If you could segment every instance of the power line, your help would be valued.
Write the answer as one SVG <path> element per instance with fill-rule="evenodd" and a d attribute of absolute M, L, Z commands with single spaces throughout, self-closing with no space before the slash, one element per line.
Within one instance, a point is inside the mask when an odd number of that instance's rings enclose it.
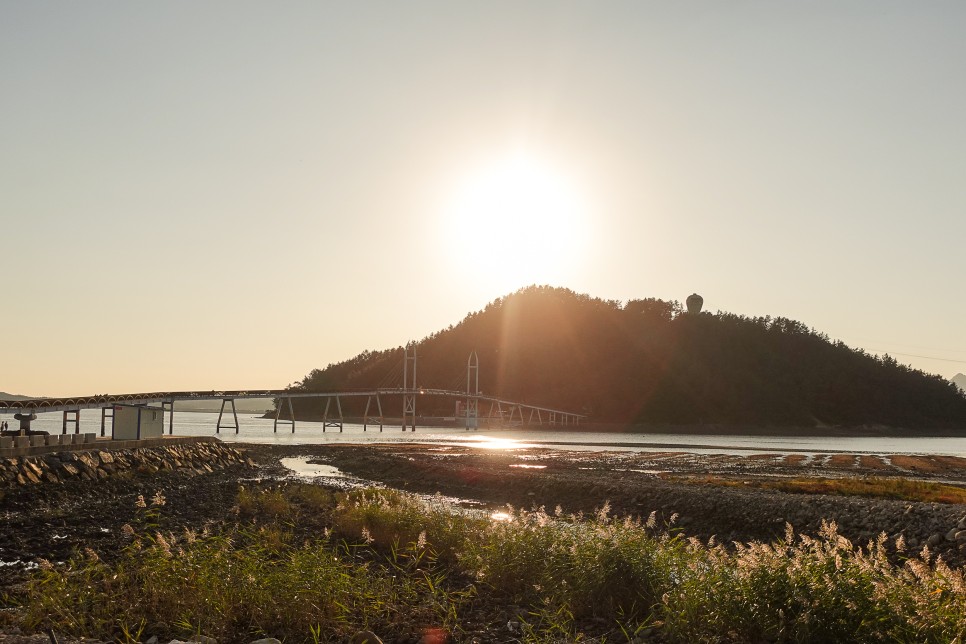
<path fill-rule="evenodd" d="M 896 352 L 882 351 L 872 349 L 868 349 L 875 352 L 887 354 L 891 356 L 895 355 L 907 357 L 912 357 L 948 362 L 966 364 L 966 360 L 960 360 L 921 355 Z"/>
<path fill-rule="evenodd" d="M 887 341 L 862 339 L 855 336 L 840 336 L 839 340 L 846 340 L 852 343 L 857 347 L 862 347 L 869 351 L 873 351 L 877 353 L 882 353 L 882 350 L 871 349 L 868 345 L 883 344 L 890 344 L 894 346 L 906 346 L 915 349 L 933 351 L 937 351 L 945 353 L 965 353 L 966 349 L 956 349 L 945 347 L 931 347 L 906 344 Z M 966 359 L 962 360 L 936 357 L 917 354 L 912 354 L 888 351 L 889 355 L 898 355 L 951 362 L 966 363 Z"/>

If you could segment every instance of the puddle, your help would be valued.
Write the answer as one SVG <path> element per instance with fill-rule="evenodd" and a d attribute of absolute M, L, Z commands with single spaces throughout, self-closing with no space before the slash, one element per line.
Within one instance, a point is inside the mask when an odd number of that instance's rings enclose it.
<path fill-rule="evenodd" d="M 330 479 L 324 484 L 345 489 L 366 488 L 364 487 L 382 488 L 383 484 L 373 481 L 356 478 L 332 465 L 321 463 L 309 463 L 315 457 L 293 457 L 280 459 L 280 463 L 291 472 L 290 476 L 309 479 Z M 492 515 L 486 508 L 489 504 L 478 500 L 447 496 L 436 494 L 416 494 L 431 507 L 443 508 L 456 513 L 468 513 L 475 516 L 478 512 L 498 521 L 505 521 L 513 519 L 508 513 L 498 512 Z M 542 465 L 522 465 L 522 467 L 540 468 L 547 467 Z"/>
<path fill-rule="evenodd" d="M 294 476 L 306 478 L 355 478 L 343 472 L 334 466 L 326 464 L 307 462 L 311 459 L 305 457 L 280 458 L 280 463 L 286 468 L 292 471 Z"/>
<path fill-rule="evenodd" d="M 432 508 L 458 512 L 465 510 L 477 510 L 485 505 L 482 501 L 446 496 L 437 493 L 435 494 L 415 494 L 423 501 Z"/>
<path fill-rule="evenodd" d="M 516 457 L 520 460 L 528 460 L 562 459 L 572 458 L 574 455 L 571 453 L 561 451 L 559 452 L 555 452 L 541 451 L 541 453 L 533 454 L 521 454 Z"/>
<path fill-rule="evenodd" d="M 515 468 L 538 469 L 544 469 L 548 466 L 544 465 L 524 464 L 510 464 L 509 467 Z"/>

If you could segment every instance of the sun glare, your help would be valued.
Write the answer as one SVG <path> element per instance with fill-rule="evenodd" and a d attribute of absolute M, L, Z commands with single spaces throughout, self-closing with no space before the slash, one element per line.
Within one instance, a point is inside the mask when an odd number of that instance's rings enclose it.
<path fill-rule="evenodd" d="M 472 447 L 497 450 L 524 449 L 535 447 L 533 444 L 527 443 L 513 439 L 492 437 L 488 436 L 474 436 L 469 439 L 468 445 Z"/>
<path fill-rule="evenodd" d="M 550 166 L 527 154 L 518 153 L 483 167 L 467 176 L 452 196 L 444 214 L 448 246 L 455 250 L 460 260 L 474 259 L 477 274 L 487 282 L 515 288 L 526 284 L 565 280 L 568 276 L 585 230 L 583 207 L 575 186 Z"/>

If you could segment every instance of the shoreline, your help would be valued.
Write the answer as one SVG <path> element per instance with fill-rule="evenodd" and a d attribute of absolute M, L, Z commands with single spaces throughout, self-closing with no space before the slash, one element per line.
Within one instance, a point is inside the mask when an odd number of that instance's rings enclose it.
<path fill-rule="evenodd" d="M 837 426 L 811 426 L 703 424 L 652 424 L 597 422 L 588 421 L 577 425 L 537 425 L 501 426 L 495 423 L 489 427 L 482 423 L 475 431 L 518 430 L 535 431 L 543 430 L 562 433 L 651 434 L 729 436 L 823 437 L 906 438 L 966 438 L 966 428 L 924 428 L 920 429 L 877 425 Z M 465 424 L 435 417 L 417 418 L 416 428 L 444 428 L 465 430 Z M 402 418 L 387 417 L 383 423 L 386 427 L 399 427 Z M 343 420 L 345 424 L 363 425 L 363 418 L 346 416 Z M 322 418 L 297 418 L 296 423 L 323 423 Z M 256 416 L 261 419 L 274 420 L 273 412 Z M 379 424 L 369 420 L 368 425 Z M 283 415 L 279 420 L 286 420 Z"/>
<path fill-rule="evenodd" d="M 583 431 L 604 433 L 659 434 L 682 435 L 806 437 L 881 438 L 966 438 L 966 428 L 947 428 L 915 429 L 878 426 L 818 427 L 703 424 L 696 425 L 634 424 L 606 423 L 590 423 L 577 427 L 567 426 L 554 428 L 554 431 L 567 432 L 579 432 Z"/>

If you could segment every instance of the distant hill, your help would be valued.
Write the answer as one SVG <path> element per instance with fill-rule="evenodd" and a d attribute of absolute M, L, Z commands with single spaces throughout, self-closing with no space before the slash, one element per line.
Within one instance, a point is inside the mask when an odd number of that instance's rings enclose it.
<path fill-rule="evenodd" d="M 831 426 L 883 425 L 910 428 L 966 428 L 966 396 L 949 381 L 849 347 L 794 320 L 781 317 L 750 318 L 730 313 L 684 313 L 680 304 L 651 298 L 626 302 L 603 300 L 557 288 L 528 287 L 491 303 L 458 324 L 435 333 L 417 343 L 419 385 L 465 391 L 466 360 L 471 351 L 478 352 L 480 389 L 485 393 L 519 401 L 586 413 L 592 420 L 625 422 Z M 312 391 L 328 391 L 400 385 L 404 348 L 366 351 L 350 360 L 311 371 L 294 389 Z M 453 415 L 453 401 L 420 400 L 420 413 Z M 319 401 L 296 399 L 297 416 L 315 417 L 321 414 Z M 362 413 L 357 400 L 342 402 L 347 414 Z"/>
<path fill-rule="evenodd" d="M 0 392 L 0 400 L 27 400 L 33 397 L 28 396 L 9 394 L 4 392 Z"/>
<path fill-rule="evenodd" d="M 958 386 L 963 390 L 966 390 L 966 375 L 959 373 L 950 380 Z"/>

